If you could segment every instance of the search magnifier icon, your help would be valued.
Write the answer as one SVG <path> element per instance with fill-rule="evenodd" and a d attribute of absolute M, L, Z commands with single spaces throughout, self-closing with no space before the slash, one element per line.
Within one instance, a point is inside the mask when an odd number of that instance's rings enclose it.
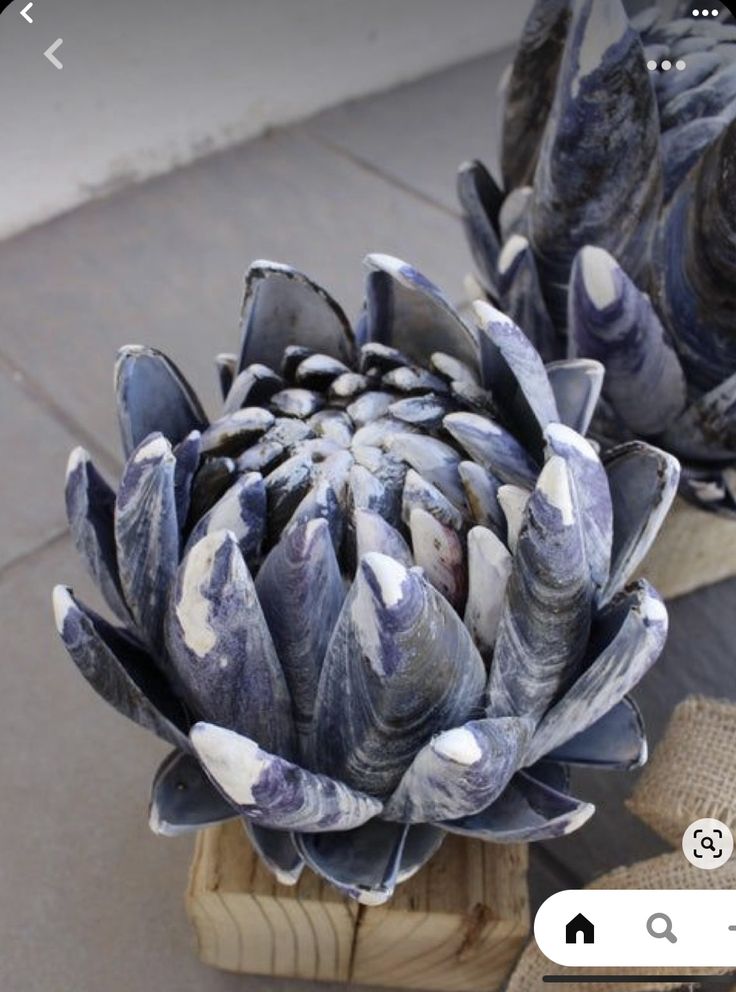
<path fill-rule="evenodd" d="M 677 942 L 677 938 L 673 932 L 673 926 L 671 918 L 667 915 L 662 913 L 654 913 L 647 921 L 646 927 L 650 936 L 656 939 L 664 938 L 673 944 Z"/>

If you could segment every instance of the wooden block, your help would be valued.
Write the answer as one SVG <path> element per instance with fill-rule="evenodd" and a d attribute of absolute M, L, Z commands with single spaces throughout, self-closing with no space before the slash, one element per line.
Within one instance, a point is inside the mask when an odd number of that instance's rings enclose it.
<path fill-rule="evenodd" d="M 254 853 L 238 820 L 202 831 L 197 838 L 187 897 L 187 910 L 197 937 L 201 961 L 229 971 L 271 976 L 456 992 L 500 989 L 529 935 L 526 846 L 495 846 L 451 836 L 428 866 L 400 887 L 391 904 L 368 908 L 342 898 L 335 890 L 306 869 L 297 887 L 282 886 L 266 871 Z"/>
<path fill-rule="evenodd" d="M 666 600 L 673 598 L 736 575 L 736 521 L 702 510 L 678 496 L 654 544 L 639 570 L 641 576 L 645 576 Z"/>

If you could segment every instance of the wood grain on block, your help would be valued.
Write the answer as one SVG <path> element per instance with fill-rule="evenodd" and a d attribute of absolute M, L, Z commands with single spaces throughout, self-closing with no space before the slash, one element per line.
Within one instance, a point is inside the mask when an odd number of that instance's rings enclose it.
<path fill-rule="evenodd" d="M 673 598 L 736 575 L 736 521 L 703 510 L 678 497 L 675 501 L 655 542 L 640 568 L 639 574 L 646 577 L 665 599 Z"/>
<path fill-rule="evenodd" d="M 307 870 L 296 887 L 282 886 L 270 875 L 253 852 L 239 822 L 233 821 L 202 831 L 197 838 L 187 897 L 188 914 L 197 935 L 199 954 L 203 962 L 229 971 L 327 981 L 353 981 L 360 984 L 461 992 L 473 989 L 500 990 L 528 936 L 527 849 L 523 846 L 494 846 L 450 836 L 441 850 L 421 872 L 401 886 L 387 906 L 367 908 L 347 900 Z"/>

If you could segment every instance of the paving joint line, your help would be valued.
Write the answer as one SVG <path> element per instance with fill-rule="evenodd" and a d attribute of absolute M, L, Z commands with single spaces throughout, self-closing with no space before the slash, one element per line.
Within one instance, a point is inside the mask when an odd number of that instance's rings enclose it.
<path fill-rule="evenodd" d="M 0 584 L 3 584 L 14 572 L 35 559 L 41 557 L 44 553 L 60 544 L 69 537 L 69 530 L 65 528 L 52 535 L 36 546 L 22 553 L 4 564 L 0 568 Z"/>
<path fill-rule="evenodd" d="M 334 153 L 339 155 L 358 167 L 406 193 L 426 205 L 431 207 L 456 221 L 460 219 L 460 213 L 433 198 L 396 175 L 359 156 L 342 145 L 313 130 L 309 122 L 305 122 L 300 125 L 309 138 Z"/>
<path fill-rule="evenodd" d="M 116 457 L 83 426 L 71 415 L 65 411 L 40 383 L 26 373 L 24 369 L 16 364 L 0 349 L 0 369 L 4 370 L 32 402 L 36 403 L 42 410 L 74 437 L 80 441 L 108 470 L 116 475 L 120 474 L 121 466 L 120 460 Z"/>

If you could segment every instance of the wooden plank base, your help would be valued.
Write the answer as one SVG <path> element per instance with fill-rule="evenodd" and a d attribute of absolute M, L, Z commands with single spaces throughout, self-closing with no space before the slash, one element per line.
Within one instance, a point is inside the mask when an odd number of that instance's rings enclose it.
<path fill-rule="evenodd" d="M 665 599 L 671 599 L 736 575 L 736 521 L 702 510 L 678 496 L 656 540 L 639 571 L 640 575 L 647 578 Z"/>
<path fill-rule="evenodd" d="M 449 835 L 441 850 L 421 872 L 399 887 L 393 900 L 385 906 L 367 908 L 347 900 L 307 869 L 295 888 L 279 884 L 254 853 L 238 820 L 202 831 L 197 838 L 187 897 L 187 911 L 197 937 L 200 958 L 206 963 L 228 971 L 283 977 L 455 992 L 483 989 L 490 992 L 501 988 L 529 935 L 526 846 L 494 846 Z"/>

